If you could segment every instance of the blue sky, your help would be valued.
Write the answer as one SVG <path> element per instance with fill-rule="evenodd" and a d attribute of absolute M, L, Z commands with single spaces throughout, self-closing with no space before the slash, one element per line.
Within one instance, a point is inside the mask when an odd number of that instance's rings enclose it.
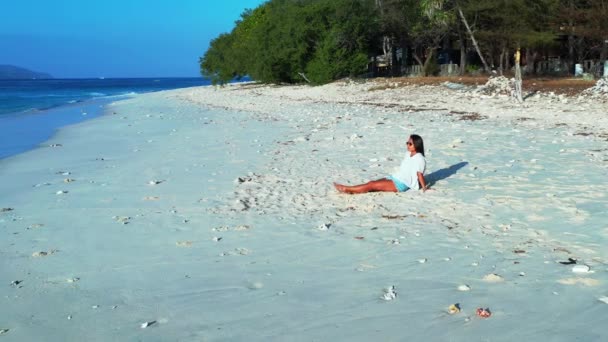
<path fill-rule="evenodd" d="M 257 7 L 264 0 L 47 0 L 3 1 L 0 25 L 0 64 L 12 64 L 43 72 L 47 72 L 58 78 L 108 77 L 186 77 L 199 76 L 198 58 L 203 55 L 211 39 L 221 33 L 230 31 L 244 9 Z"/>

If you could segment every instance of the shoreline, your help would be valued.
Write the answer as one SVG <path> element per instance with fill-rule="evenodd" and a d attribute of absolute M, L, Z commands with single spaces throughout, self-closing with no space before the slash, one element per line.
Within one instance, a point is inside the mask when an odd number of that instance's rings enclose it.
<path fill-rule="evenodd" d="M 601 324 L 588 324 L 605 316 L 605 285 L 608 281 L 608 255 L 603 247 L 608 240 L 608 186 L 604 181 L 608 157 L 607 143 L 600 137 L 576 135 L 579 127 L 556 125 L 575 118 L 554 117 L 553 108 L 576 109 L 577 103 L 532 101 L 528 109 L 510 103 L 505 97 L 471 99 L 456 92 L 430 87 L 411 87 L 374 92 L 365 89 L 374 85 L 340 83 L 316 88 L 243 85 L 181 89 L 142 95 L 108 105 L 115 113 L 60 130 L 49 142 L 62 144 L 62 148 L 30 151 L 2 165 L 0 176 L 11 181 L 0 184 L 0 207 L 13 209 L 0 214 L 2 282 L 19 284 L 0 288 L 6 310 L 0 314 L 0 328 L 10 329 L 5 338 L 23 340 L 41 338 L 67 339 L 88 336 L 90 340 L 160 339 L 293 340 L 385 340 L 400 336 L 415 340 L 468 340 L 486 337 L 499 341 L 543 336 L 555 340 L 592 339 L 603 334 Z M 351 196 L 336 194 L 331 181 L 359 182 L 384 176 L 399 165 L 405 136 L 417 132 L 425 139 L 428 175 L 433 191 Z M 590 267 L 593 273 L 573 273 L 569 258 Z M 491 308 L 492 317 L 485 320 L 475 316 L 476 307 Z M 395 285 L 398 296 L 389 301 L 383 300 L 384 289 Z M 594 129 L 604 129 L 600 111 L 583 119 L 598 122 Z M 451 316 L 446 309 L 457 302 L 463 310 Z M 516 120 L 527 115 L 537 115 L 531 120 Z M 156 322 L 143 330 L 143 322 Z"/>

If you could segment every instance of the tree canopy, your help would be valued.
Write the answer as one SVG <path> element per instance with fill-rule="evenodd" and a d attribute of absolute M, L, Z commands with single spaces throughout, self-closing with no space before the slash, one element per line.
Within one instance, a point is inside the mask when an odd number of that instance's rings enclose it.
<path fill-rule="evenodd" d="M 306 83 L 321 84 L 345 77 L 365 74 L 374 56 L 383 56 L 393 67 L 390 74 L 398 73 L 399 63 L 420 64 L 424 69 L 424 74 L 432 74 L 440 52 L 459 50 L 462 73 L 471 55 L 479 57 L 471 63 L 501 70 L 508 69 L 514 49 L 525 49 L 525 62 L 533 65 L 535 60 L 548 57 L 549 51 L 571 66 L 587 58 L 606 59 L 608 55 L 608 0 L 269 0 L 255 9 L 245 10 L 231 32 L 222 34 L 212 41 L 209 48 L 200 60 L 201 74 L 216 83 L 223 83 L 246 76 L 265 83 Z M 401 51 L 398 61 L 397 50 Z"/>

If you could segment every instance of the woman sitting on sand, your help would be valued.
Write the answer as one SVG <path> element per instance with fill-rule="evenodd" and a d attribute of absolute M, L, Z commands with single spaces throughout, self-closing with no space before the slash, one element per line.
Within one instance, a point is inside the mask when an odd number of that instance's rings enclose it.
<path fill-rule="evenodd" d="M 406 146 L 408 151 L 397 173 L 386 178 L 369 182 L 364 184 L 352 186 L 347 186 L 336 183 L 333 184 L 339 192 L 351 194 L 357 194 L 371 192 L 404 192 L 409 189 L 416 190 L 423 189 L 423 193 L 428 188 L 425 181 L 424 176 L 426 165 L 423 140 L 420 136 L 415 134 L 410 136 Z"/>

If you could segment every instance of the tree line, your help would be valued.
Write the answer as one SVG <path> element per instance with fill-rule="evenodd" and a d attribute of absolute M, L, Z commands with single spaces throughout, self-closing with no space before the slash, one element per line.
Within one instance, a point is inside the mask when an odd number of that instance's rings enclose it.
<path fill-rule="evenodd" d="M 467 72 L 508 72 L 512 65 L 514 52 L 520 49 L 526 73 L 536 73 L 538 62 L 552 59 L 557 62 L 555 72 L 573 73 L 575 64 L 590 59 L 604 62 L 608 57 L 608 0 L 269 0 L 258 7 L 244 12 L 231 32 L 223 34 L 211 41 L 209 48 L 199 62 L 202 75 L 211 79 L 216 84 L 247 76 L 264 83 L 295 83 L 306 82 L 321 84 L 345 77 L 367 74 L 374 65 L 383 65 L 385 75 L 400 76 L 403 66 L 413 64 L 420 65 L 425 76 L 438 73 L 438 63 L 459 63 L 461 75 Z"/>

